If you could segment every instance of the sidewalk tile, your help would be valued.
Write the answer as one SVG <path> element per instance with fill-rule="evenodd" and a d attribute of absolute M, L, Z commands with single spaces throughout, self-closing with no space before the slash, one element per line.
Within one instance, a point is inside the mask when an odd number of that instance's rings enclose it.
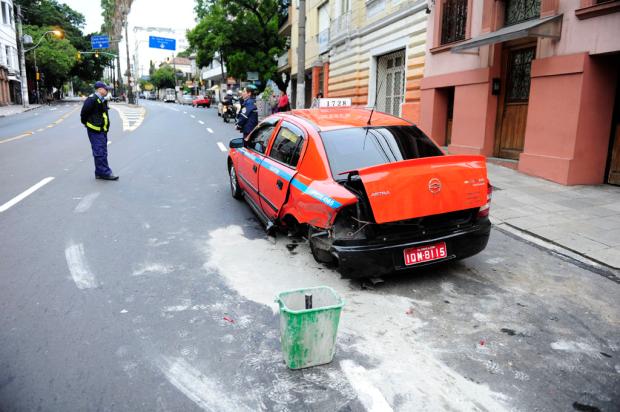
<path fill-rule="evenodd" d="M 620 229 L 612 230 L 600 230 L 599 228 L 599 232 L 594 235 L 586 234 L 587 237 L 591 239 L 604 244 L 610 247 L 620 246 Z"/>
<path fill-rule="evenodd" d="M 597 251 L 592 252 L 588 255 L 593 258 L 615 268 L 620 268 L 620 247 L 612 247 L 614 248 L 609 248 Z"/>
<path fill-rule="evenodd" d="M 556 243 L 560 244 L 568 248 L 585 254 L 589 254 L 592 252 L 604 250 L 609 248 L 609 246 L 605 244 L 592 240 L 586 237 L 577 235 L 576 234 L 572 234 L 567 236 L 555 239 L 553 239 Z"/>

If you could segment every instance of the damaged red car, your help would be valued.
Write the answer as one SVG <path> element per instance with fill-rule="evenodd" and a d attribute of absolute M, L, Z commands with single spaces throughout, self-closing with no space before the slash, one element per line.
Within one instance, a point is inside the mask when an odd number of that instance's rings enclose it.
<path fill-rule="evenodd" d="M 400 118 L 366 109 L 346 107 L 337 108 L 297 110 L 273 115 L 262 121 L 246 139 L 232 139 L 227 164 L 233 198 L 246 200 L 268 229 L 278 226 L 307 235 L 313 256 L 318 262 L 335 263 L 343 276 L 357 278 L 378 276 L 396 271 L 472 256 L 486 248 L 490 232 L 489 210 L 491 197 L 491 187 L 487 178 L 485 157 L 476 155 L 445 155 L 435 143 L 413 124 Z"/>

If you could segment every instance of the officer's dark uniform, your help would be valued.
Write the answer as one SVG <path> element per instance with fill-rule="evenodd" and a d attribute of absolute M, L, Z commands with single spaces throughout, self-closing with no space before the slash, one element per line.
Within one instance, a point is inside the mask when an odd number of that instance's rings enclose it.
<path fill-rule="evenodd" d="M 81 122 L 86 126 L 88 135 L 91 145 L 95 166 L 95 173 L 96 177 L 104 177 L 112 175 L 112 171 L 108 165 L 107 154 L 107 133 L 109 129 L 109 121 L 107 100 L 99 97 L 95 94 L 91 94 L 85 101 L 81 111 Z"/>
<path fill-rule="evenodd" d="M 248 136 L 251 131 L 255 128 L 258 123 L 258 117 L 257 108 L 253 97 L 249 97 L 245 102 L 244 100 L 243 106 L 239 115 L 237 125 L 243 134 L 244 138 Z"/>

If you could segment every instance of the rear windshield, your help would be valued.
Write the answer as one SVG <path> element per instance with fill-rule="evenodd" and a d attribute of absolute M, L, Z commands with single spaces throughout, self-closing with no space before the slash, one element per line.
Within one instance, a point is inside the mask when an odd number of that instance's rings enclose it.
<path fill-rule="evenodd" d="M 344 172 L 377 165 L 405 160 L 443 155 L 440 149 L 417 127 L 413 126 L 396 126 L 361 128 L 351 128 L 320 132 L 325 147 L 333 177 L 338 180 L 347 177 L 339 175 Z"/>

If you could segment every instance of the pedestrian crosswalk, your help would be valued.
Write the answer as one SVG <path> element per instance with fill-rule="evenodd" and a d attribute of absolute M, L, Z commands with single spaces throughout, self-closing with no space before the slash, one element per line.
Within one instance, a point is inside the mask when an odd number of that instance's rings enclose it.
<path fill-rule="evenodd" d="M 140 106 L 131 106 L 124 104 L 111 104 L 110 107 L 116 110 L 119 114 L 122 120 L 123 126 L 123 131 L 132 131 L 136 129 L 140 126 L 144 119 L 146 112 L 145 108 Z"/>

